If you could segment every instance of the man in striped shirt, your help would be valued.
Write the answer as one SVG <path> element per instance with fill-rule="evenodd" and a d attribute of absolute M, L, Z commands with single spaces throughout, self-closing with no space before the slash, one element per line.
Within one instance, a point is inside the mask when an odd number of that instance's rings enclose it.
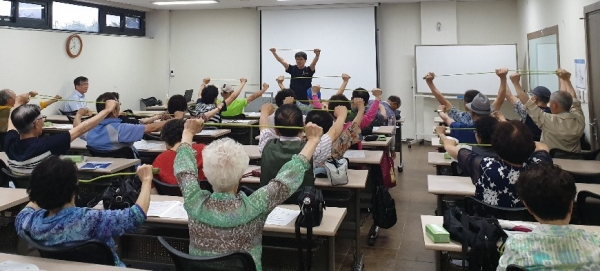
<path fill-rule="evenodd" d="M 205 78 L 199 90 L 199 97 L 196 106 L 194 115 L 198 116 L 199 115 L 204 114 L 219 107 L 221 109 L 219 113 L 215 114 L 208 119 L 207 122 L 218 123 L 222 122 L 221 112 L 226 111 L 228 106 L 237 98 L 246 84 L 247 80 L 246 78 L 240 78 L 240 85 L 236 91 L 231 94 L 228 98 L 224 100 L 220 107 L 217 104 L 217 100 L 219 93 L 219 91 L 217 87 L 213 85 L 206 85 L 210 82 L 210 78 Z M 210 125 L 209 127 L 205 127 L 205 129 L 210 129 Z"/>

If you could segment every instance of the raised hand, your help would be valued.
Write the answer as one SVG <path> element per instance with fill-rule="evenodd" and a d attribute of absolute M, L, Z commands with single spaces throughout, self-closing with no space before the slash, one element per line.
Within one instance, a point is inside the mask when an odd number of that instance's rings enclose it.
<path fill-rule="evenodd" d="M 323 133 L 323 129 L 319 126 L 310 122 L 306 124 L 305 129 L 305 135 L 309 141 L 320 141 Z"/>
<path fill-rule="evenodd" d="M 495 71 L 496 75 L 500 77 L 501 78 L 506 78 L 508 72 L 508 68 L 499 68 L 501 69 L 496 69 Z"/>
<path fill-rule="evenodd" d="M 435 77 L 435 73 L 431 72 L 430 72 L 423 78 L 427 81 L 426 82 L 430 83 L 433 82 L 433 81 Z"/>
<path fill-rule="evenodd" d="M 203 79 L 203 83 L 204 85 L 208 85 L 209 84 L 211 79 L 208 77 L 207 77 Z"/>
<path fill-rule="evenodd" d="M 184 126 L 184 130 L 191 132 L 192 134 L 196 134 L 202 131 L 204 122 L 205 121 L 201 118 L 197 118 L 199 119 L 189 119 L 185 122 Z"/>

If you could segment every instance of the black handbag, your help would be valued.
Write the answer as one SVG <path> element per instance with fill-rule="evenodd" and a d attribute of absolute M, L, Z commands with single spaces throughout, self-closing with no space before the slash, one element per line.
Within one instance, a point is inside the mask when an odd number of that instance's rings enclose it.
<path fill-rule="evenodd" d="M 301 271 L 305 270 L 302 244 L 301 239 L 300 227 L 303 227 L 307 228 L 307 253 L 306 270 L 310 271 L 312 262 L 311 240 L 312 238 L 312 228 L 320 225 L 323 218 L 323 211 L 326 207 L 323 197 L 322 191 L 311 186 L 306 186 L 299 191 L 298 204 L 300 208 L 300 213 L 296 220 L 295 225 L 296 238 L 298 239 L 299 269 Z"/>
<path fill-rule="evenodd" d="M 142 97 L 141 102 L 145 104 L 144 105 L 148 107 L 151 106 L 162 105 L 162 101 L 157 99 L 154 97 L 150 97 L 145 99 L 143 98 Z"/>
<path fill-rule="evenodd" d="M 76 206 L 83 207 L 94 208 L 102 200 L 104 209 L 116 210 L 128 208 L 134 206 L 140 193 L 141 186 L 141 182 L 137 176 L 120 179 L 122 178 L 119 178 L 111 180 L 111 184 L 101 193 L 92 197 L 88 194 L 78 195 L 76 199 Z"/>

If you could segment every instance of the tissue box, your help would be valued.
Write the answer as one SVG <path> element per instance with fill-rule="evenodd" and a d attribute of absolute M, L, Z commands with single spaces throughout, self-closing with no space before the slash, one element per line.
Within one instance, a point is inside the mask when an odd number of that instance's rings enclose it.
<path fill-rule="evenodd" d="M 430 224 L 426 225 L 426 233 L 429 238 L 435 243 L 449 243 L 450 239 L 449 232 L 441 226 L 436 224 Z"/>
<path fill-rule="evenodd" d="M 61 157 L 63 158 L 61 159 L 67 160 L 67 159 L 72 161 L 76 163 L 79 163 L 84 161 L 84 156 L 80 155 L 65 155 Z"/>
<path fill-rule="evenodd" d="M 444 154 L 444 159 L 451 159 L 451 157 L 446 151 Z"/>

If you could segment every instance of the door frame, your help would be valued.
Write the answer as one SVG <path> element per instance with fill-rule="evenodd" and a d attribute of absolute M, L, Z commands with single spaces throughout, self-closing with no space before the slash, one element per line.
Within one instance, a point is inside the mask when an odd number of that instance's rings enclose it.
<path fill-rule="evenodd" d="M 561 67 L 560 58 L 560 42 L 559 29 L 558 25 L 553 25 L 555 26 L 548 27 L 541 30 L 535 31 L 527 34 L 527 66 L 529 70 L 531 67 L 531 63 L 530 61 L 531 57 L 529 45 L 530 40 L 531 40 L 552 35 L 556 35 L 557 63 L 557 67 L 559 68 Z M 527 75 L 527 84 L 530 90 L 532 88 L 531 83 L 531 75 Z M 558 77 L 556 80 L 559 81 Z M 560 82 L 559 85 L 560 87 Z"/>
<path fill-rule="evenodd" d="M 595 71 L 591 63 L 591 57 L 590 44 L 591 42 L 589 37 L 590 29 L 588 21 L 589 21 L 589 16 L 594 13 L 600 12 L 600 2 L 595 3 L 591 4 L 584 7 L 584 16 L 586 45 L 587 71 L 588 84 L 587 88 L 588 98 L 588 104 L 590 132 L 590 141 L 592 149 L 593 150 L 600 148 L 598 139 L 599 137 L 598 132 L 598 121 L 597 121 L 600 116 L 596 116 L 595 112 L 594 97 L 594 88 L 596 83 L 600 90 L 600 82 L 595 82 L 592 75 Z M 600 65 L 600 63 L 593 63 L 596 65 Z"/>

